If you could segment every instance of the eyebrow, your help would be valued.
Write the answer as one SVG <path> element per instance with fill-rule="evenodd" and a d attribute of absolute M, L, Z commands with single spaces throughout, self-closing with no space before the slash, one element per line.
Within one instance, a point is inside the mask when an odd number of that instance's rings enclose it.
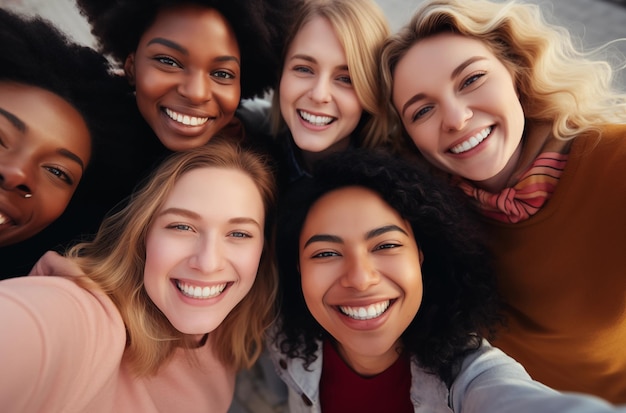
<path fill-rule="evenodd" d="M 408 233 L 397 225 L 387 225 L 382 227 L 371 230 L 366 233 L 365 238 L 367 240 L 383 234 L 389 232 L 398 231 L 408 236 Z M 343 243 L 343 239 L 339 236 L 327 234 L 316 234 L 311 237 L 305 242 L 304 247 L 306 247 L 311 244 L 315 242 L 320 242 Z"/>
<path fill-rule="evenodd" d="M 185 55 L 185 56 L 189 56 L 189 52 L 186 48 L 179 44 L 170 40 L 161 37 L 157 37 L 150 40 L 147 45 L 155 44 L 159 44 L 164 46 L 175 50 Z M 223 55 L 225 56 L 220 56 L 215 59 L 217 61 L 233 61 L 240 65 L 240 61 L 237 57 L 230 55 Z"/>
<path fill-rule="evenodd" d="M 0 115 L 3 115 L 20 133 L 25 134 L 29 128 L 27 126 L 22 120 L 12 113 L 0 107 Z M 83 160 L 79 156 L 65 148 L 59 148 L 56 152 L 60 155 L 64 157 L 77 163 L 81 168 L 84 172 L 85 166 Z"/>
<path fill-rule="evenodd" d="M 165 209 L 157 215 L 162 216 L 169 214 L 177 215 L 189 218 L 198 220 L 202 219 L 202 216 L 194 211 L 182 208 L 172 207 Z M 260 228 L 262 228 L 261 224 L 254 219 L 249 217 L 234 217 L 228 220 L 229 223 L 238 224 L 253 224 Z"/>
<path fill-rule="evenodd" d="M 316 59 L 311 56 L 302 54 L 295 54 L 289 58 L 290 62 L 292 60 L 299 59 L 307 61 L 311 63 L 315 63 L 316 64 L 318 63 Z M 347 65 L 340 65 L 336 67 L 336 69 L 349 71 L 349 69 Z"/>
<path fill-rule="evenodd" d="M 15 115 L 2 108 L 0 108 L 0 114 L 4 116 L 16 129 L 22 133 L 26 133 L 27 127 L 25 123 Z"/>
<path fill-rule="evenodd" d="M 85 166 L 81 158 L 72 152 L 66 149 L 62 148 L 61 148 L 57 150 L 57 153 L 69 159 L 74 161 L 79 164 L 82 170 L 84 170 Z"/>
<path fill-rule="evenodd" d="M 452 80 L 459 76 L 460 73 L 468 66 L 476 62 L 477 61 L 484 60 L 487 58 L 480 56 L 475 56 L 470 58 L 463 62 L 454 69 L 451 74 L 450 79 Z M 424 93 L 418 93 L 410 98 L 403 106 L 401 112 L 403 117 L 409 106 L 425 97 Z"/>

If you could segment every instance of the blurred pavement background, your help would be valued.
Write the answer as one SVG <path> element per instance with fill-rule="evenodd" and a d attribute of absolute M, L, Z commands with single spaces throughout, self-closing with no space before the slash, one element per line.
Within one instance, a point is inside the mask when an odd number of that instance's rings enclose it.
<path fill-rule="evenodd" d="M 574 35 L 579 37 L 585 47 L 593 48 L 619 38 L 626 38 L 626 0 L 526 0 L 533 1 L 542 6 L 550 20 L 564 25 L 570 29 Z M 75 9 L 74 0 L 0 0 L 0 7 L 12 9 L 27 14 L 39 14 L 55 22 L 59 28 L 65 31 L 77 41 L 94 47 L 94 42 L 87 23 Z M 247 374 L 239 376 L 236 398 L 229 413 L 278 413 L 283 411 L 283 404 L 270 389 L 277 386 L 276 379 L 264 380 L 264 373 L 272 368 L 269 364 L 260 364 Z M 422 0 L 376 0 L 388 17 L 393 30 L 396 30 L 406 23 Z M 626 40 L 616 43 L 614 47 L 624 55 L 623 63 L 626 59 Z M 621 84 L 626 87 L 626 73 L 622 73 L 620 77 Z"/>

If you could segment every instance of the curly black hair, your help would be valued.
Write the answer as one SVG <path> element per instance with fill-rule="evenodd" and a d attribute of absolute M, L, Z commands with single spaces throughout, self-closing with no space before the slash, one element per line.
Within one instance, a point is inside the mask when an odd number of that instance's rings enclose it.
<path fill-rule="evenodd" d="M 94 139 L 98 128 L 109 123 L 101 113 L 111 107 L 127 87 L 110 74 L 111 66 L 104 56 L 91 48 L 73 42 L 50 22 L 39 17 L 26 17 L 0 8 L 0 80 L 16 82 L 36 86 L 47 90 L 63 98 L 82 114 Z"/>
<path fill-rule="evenodd" d="M 112 57 L 121 67 L 128 55 L 135 51 L 142 35 L 155 20 L 159 11 L 167 7 L 175 7 L 184 4 L 194 4 L 215 9 L 225 17 L 233 29 L 239 45 L 242 63 L 241 86 L 241 98 L 261 96 L 276 84 L 280 71 L 279 55 L 280 43 L 283 37 L 289 10 L 292 4 L 290 0 L 115 0 L 77 0 L 79 10 L 87 19 L 91 25 L 91 31 L 98 41 L 102 52 Z"/>
<path fill-rule="evenodd" d="M 129 87 L 125 79 L 112 73 L 112 65 L 101 53 L 89 47 L 74 42 L 51 22 L 40 17 L 23 15 L 0 8 L 0 82 L 12 82 L 35 86 L 50 91 L 72 105 L 83 117 L 90 133 L 92 148 L 91 159 L 73 197 L 64 214 L 51 225 L 39 234 L 18 244 L 2 248 L 0 278 L 26 274 L 35 262 L 45 251 L 70 240 L 79 235 L 95 231 L 104 213 L 131 190 L 131 183 L 127 183 L 132 160 L 126 158 L 130 129 L 131 110 L 134 103 L 127 98 Z"/>
<path fill-rule="evenodd" d="M 318 339 L 330 338 L 328 333 L 318 324 L 306 307 L 301 287 L 298 263 L 299 236 L 310 207 L 324 194 L 335 189 L 348 186 L 362 186 L 377 193 L 411 225 L 417 243 L 425 257 L 422 269 L 424 295 L 419 311 L 402 336 L 403 345 L 423 366 L 447 382 L 451 380 L 456 360 L 479 346 L 483 335 L 490 337 L 501 318 L 499 311 L 500 302 L 488 254 L 477 217 L 473 216 L 464 196 L 455 188 L 429 174 L 425 166 L 397 158 L 386 152 L 356 149 L 332 155 L 316 164 L 313 178 L 303 181 L 286 193 L 280 203 L 276 239 L 276 247 L 280 280 L 280 322 L 279 347 L 288 357 L 304 359 L 307 367 L 314 359 Z"/>

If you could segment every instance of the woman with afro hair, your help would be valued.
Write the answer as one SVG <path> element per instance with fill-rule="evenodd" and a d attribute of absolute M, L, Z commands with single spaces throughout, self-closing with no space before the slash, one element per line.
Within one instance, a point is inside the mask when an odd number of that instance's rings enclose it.
<path fill-rule="evenodd" d="M 179 151 L 203 145 L 219 132 L 243 141 L 245 133 L 236 112 L 242 98 L 262 97 L 275 84 L 279 71 L 278 46 L 290 6 L 288 0 L 184 0 L 106 1 L 78 0 L 78 8 L 89 22 L 101 52 L 110 57 L 124 73 L 133 90 L 139 112 L 153 133 L 150 140 L 156 135 L 161 144 L 154 148 L 154 142 L 139 143 L 140 155 L 147 156 L 145 145 L 149 145 L 159 153 L 164 150 Z"/>
<path fill-rule="evenodd" d="M 123 165 L 131 164 L 122 160 L 125 137 L 125 115 L 117 103 L 125 97 L 127 85 L 112 73 L 110 63 L 97 51 L 73 42 L 49 22 L 40 18 L 28 18 L 0 8 L 0 127 L 0 259 L 2 263 L 0 278 L 26 274 L 35 262 L 45 251 L 85 233 L 94 232 L 105 213 L 132 187 L 125 178 L 128 172 Z"/>

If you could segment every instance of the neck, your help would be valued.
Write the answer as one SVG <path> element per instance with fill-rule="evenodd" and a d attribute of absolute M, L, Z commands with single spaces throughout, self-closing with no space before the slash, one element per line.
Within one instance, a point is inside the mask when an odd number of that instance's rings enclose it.
<path fill-rule="evenodd" d="M 397 343 L 382 354 L 364 354 L 347 349 L 337 342 L 335 345 L 339 354 L 344 361 L 350 368 L 363 377 L 371 377 L 381 373 L 393 365 L 400 356 L 401 352 L 401 346 L 399 340 Z"/>
<path fill-rule="evenodd" d="M 319 152 L 315 152 L 300 150 L 303 163 L 306 170 L 310 172 L 315 164 L 318 160 L 323 159 L 333 153 L 341 152 L 349 148 L 350 141 L 350 137 L 348 136 L 336 142 L 327 148 Z"/>
<path fill-rule="evenodd" d="M 476 186 L 492 193 L 496 193 L 500 191 L 508 185 L 512 177 L 518 168 L 517 168 L 522 151 L 522 140 L 511 157 L 503 169 L 493 177 L 486 180 L 473 182 Z"/>
<path fill-rule="evenodd" d="M 535 160 L 539 154 L 548 150 L 552 150 L 559 152 L 564 142 L 552 138 L 552 125 L 548 123 L 530 125 L 527 123 L 526 129 L 524 135 L 515 151 L 501 172 L 493 177 L 483 181 L 473 182 L 476 186 L 492 193 L 496 193 L 507 187 L 513 186 L 517 182 L 521 175 Z"/>

